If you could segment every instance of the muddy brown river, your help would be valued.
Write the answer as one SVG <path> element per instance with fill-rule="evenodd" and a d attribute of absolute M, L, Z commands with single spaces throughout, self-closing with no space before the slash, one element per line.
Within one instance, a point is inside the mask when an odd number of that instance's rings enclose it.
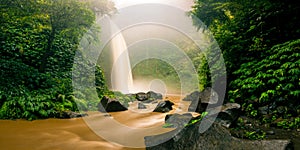
<path fill-rule="evenodd" d="M 77 150 L 81 150 L 85 149 L 90 150 L 145 150 L 144 140 L 144 136 L 159 134 L 174 130 L 170 128 L 163 128 L 164 120 L 167 113 L 146 112 L 148 110 L 139 111 L 134 103 L 130 105 L 130 106 L 128 111 L 110 113 L 108 114 L 97 112 L 88 112 L 89 116 L 81 118 L 65 119 L 50 119 L 29 121 L 23 120 L 0 120 L 0 149 L 7 150 Z M 177 96 L 168 96 L 167 98 L 176 104 L 172 107 L 175 109 L 168 113 L 185 113 L 190 103 L 186 102 L 180 101 L 181 97 Z M 300 148 L 300 138 L 299 133 L 295 132 L 287 133 L 286 131 L 276 130 L 276 135 L 273 136 L 280 136 L 273 139 L 290 138 L 292 133 L 298 133 L 292 140 L 296 149 Z M 194 116 L 199 115 L 195 113 Z"/>
<path fill-rule="evenodd" d="M 86 149 L 91 150 L 95 149 L 108 150 L 140 150 L 145 149 L 144 141 L 143 137 L 146 135 L 151 135 L 158 134 L 170 131 L 171 129 L 161 128 L 164 123 L 164 118 L 167 113 L 139 112 L 135 108 L 133 103 L 131 109 L 127 111 L 110 113 L 111 114 L 106 114 L 98 112 L 89 112 L 89 116 L 83 118 L 63 119 L 50 119 L 29 121 L 23 120 L 0 120 L 0 149 L 13 150 L 19 149 L 26 150 L 31 150 L 35 149 L 44 150 L 67 150 Z M 180 107 L 182 109 L 176 109 L 169 113 L 184 111 L 186 108 L 184 103 L 179 102 L 180 97 L 174 96 L 170 96 L 167 98 L 176 103 L 174 108 Z M 100 136 L 88 126 L 97 126 L 97 129 L 101 130 Z M 126 147 L 126 143 L 121 146 L 122 142 L 133 143 L 137 145 Z M 118 122 L 119 126 L 110 122 L 112 120 Z M 143 132 L 136 132 L 136 130 L 140 130 Z M 127 129 L 127 128 L 133 129 L 131 131 Z M 90 120 L 97 120 L 94 122 Z M 121 141 L 120 144 L 116 142 Z M 133 147 L 139 147 L 137 148 L 131 148 Z M 104 137 L 101 136 L 103 133 Z"/>

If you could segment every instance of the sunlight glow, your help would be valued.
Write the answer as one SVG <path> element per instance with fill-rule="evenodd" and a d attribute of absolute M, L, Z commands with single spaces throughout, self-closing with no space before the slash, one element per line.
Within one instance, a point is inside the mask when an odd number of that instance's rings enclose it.
<path fill-rule="evenodd" d="M 190 10 L 193 3 L 193 0 L 113 0 L 117 9 L 127 7 L 131 5 L 144 4 L 150 3 L 165 4 L 170 5 L 186 10 Z"/>

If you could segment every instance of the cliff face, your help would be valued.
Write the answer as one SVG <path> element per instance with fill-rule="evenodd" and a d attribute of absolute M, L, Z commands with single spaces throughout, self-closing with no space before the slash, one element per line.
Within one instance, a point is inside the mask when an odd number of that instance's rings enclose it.
<path fill-rule="evenodd" d="M 227 150 L 251 150 L 255 149 L 264 150 L 270 150 L 268 149 L 276 150 L 293 149 L 292 143 L 288 140 L 264 140 L 254 141 L 239 139 L 232 137 L 229 131 L 225 128 L 215 123 L 205 132 L 201 134 L 198 132 L 200 123 L 196 123 L 196 124 L 186 127 L 180 131 L 177 129 L 171 132 L 159 135 L 145 137 L 145 143 L 147 147 L 146 150 L 205 150 L 209 150 L 213 149 L 220 150 L 218 149 Z M 169 140 L 165 140 L 169 138 Z"/>

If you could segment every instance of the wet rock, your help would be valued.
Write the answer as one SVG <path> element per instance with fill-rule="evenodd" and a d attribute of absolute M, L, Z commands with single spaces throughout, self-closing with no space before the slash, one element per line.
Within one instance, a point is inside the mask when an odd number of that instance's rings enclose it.
<path fill-rule="evenodd" d="M 155 109 L 154 108 L 153 112 L 164 112 L 162 113 L 169 112 L 171 109 L 172 111 L 172 105 L 174 105 L 174 103 L 168 100 L 163 100 L 165 101 L 160 101 L 157 105 Z"/>
<path fill-rule="evenodd" d="M 179 130 L 175 130 L 163 134 L 151 136 L 146 136 L 145 138 L 146 150 L 181 150 L 185 149 L 192 150 L 213 149 L 232 150 L 240 150 L 238 149 L 249 150 L 257 149 L 264 150 L 270 149 L 274 150 L 293 149 L 293 146 L 290 140 L 261 140 L 253 141 L 240 139 L 233 137 L 227 129 L 215 123 L 206 131 L 203 133 L 198 133 L 200 122 L 193 125 L 184 128 Z"/>
<path fill-rule="evenodd" d="M 148 93 L 147 91 L 148 99 L 152 99 L 156 100 L 159 99 L 163 99 L 163 98 L 162 94 L 151 91 L 149 91 Z"/>
<path fill-rule="evenodd" d="M 150 91 L 146 93 L 142 92 L 140 92 L 135 94 L 135 98 L 139 101 L 141 101 L 149 103 L 155 100 L 162 99 L 163 99 L 163 98 L 162 94 L 151 91 Z"/>
<path fill-rule="evenodd" d="M 136 95 L 136 99 L 139 101 L 143 101 L 148 100 L 148 94 L 147 94 L 143 92 L 140 92 L 135 94 Z"/>
<path fill-rule="evenodd" d="M 138 109 L 146 109 L 147 108 L 146 105 L 145 105 L 142 103 L 138 103 Z"/>
<path fill-rule="evenodd" d="M 193 117 L 191 113 L 179 114 L 175 113 L 177 114 L 170 114 L 166 115 L 165 119 L 165 123 L 166 123 L 174 125 L 171 127 L 177 127 L 175 128 L 183 127 L 187 124 L 189 123 L 189 122 Z"/>
<path fill-rule="evenodd" d="M 103 112 L 111 112 L 124 111 L 128 109 L 120 103 L 120 102 L 115 99 L 107 98 L 109 97 L 104 96 L 98 104 L 98 111 Z"/>

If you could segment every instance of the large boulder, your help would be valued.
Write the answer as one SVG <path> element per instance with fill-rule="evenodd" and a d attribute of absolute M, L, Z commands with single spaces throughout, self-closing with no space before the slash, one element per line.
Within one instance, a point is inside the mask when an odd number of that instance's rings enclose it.
<path fill-rule="evenodd" d="M 215 115 L 216 121 L 225 127 L 229 128 L 232 124 L 235 120 L 236 121 L 239 116 L 241 107 L 239 104 L 235 103 L 228 103 L 224 105 L 218 101 L 218 94 L 211 88 L 206 88 L 204 91 L 200 92 L 196 91 L 186 96 L 183 100 L 187 101 L 191 101 L 191 103 L 188 110 L 191 112 L 196 111 L 194 112 L 202 113 L 206 111 L 207 113 L 208 111 L 211 116 Z"/>
<path fill-rule="evenodd" d="M 221 111 L 219 112 L 217 117 L 216 120 L 218 122 L 223 126 L 229 128 L 232 124 L 232 123 L 236 121 L 240 115 L 241 109 L 241 108 L 240 104 L 234 103 L 228 103 L 223 105 Z"/>
<path fill-rule="evenodd" d="M 163 134 L 145 137 L 146 150 L 194 150 L 211 149 L 216 150 L 220 149 L 225 150 L 251 150 L 255 149 L 264 150 L 270 150 L 268 149 L 276 150 L 293 149 L 293 146 L 290 140 L 260 140 L 252 141 L 248 140 L 238 139 L 232 136 L 228 130 L 222 126 L 216 123 L 212 124 L 212 125 L 208 130 L 201 134 L 198 130 L 199 130 L 200 122 L 197 123 L 184 128 L 180 128 Z"/>
<path fill-rule="evenodd" d="M 211 108 L 220 106 L 223 104 L 219 103 L 218 102 L 218 94 L 212 88 L 208 87 L 203 91 L 201 92 L 197 91 L 193 92 L 185 97 L 183 100 L 186 101 L 191 101 L 191 103 L 189 107 L 188 111 L 193 111 L 201 113 L 205 111 L 206 110 L 208 105 L 210 105 L 209 107 Z"/>
<path fill-rule="evenodd" d="M 199 91 L 195 91 L 191 93 L 182 99 L 184 100 L 182 101 L 195 101 L 199 100 L 201 92 Z"/>
<path fill-rule="evenodd" d="M 118 100 L 106 97 L 105 95 L 98 104 L 98 111 L 103 112 L 112 112 L 123 111 L 127 110 L 127 108 L 121 104 Z"/>
<path fill-rule="evenodd" d="M 195 91 L 188 95 L 184 98 L 182 99 L 185 101 L 196 101 L 201 100 L 201 102 L 205 102 L 206 103 L 210 102 L 215 103 L 218 101 L 218 96 L 217 92 L 210 87 L 207 87 L 207 88 L 200 92 L 199 91 Z"/>
<path fill-rule="evenodd" d="M 149 91 L 148 93 L 147 91 L 148 99 L 158 100 L 156 99 L 163 99 L 163 98 L 162 94 L 151 91 Z"/>
<path fill-rule="evenodd" d="M 154 108 L 153 112 L 164 112 L 162 113 L 169 112 L 171 109 L 172 111 L 172 105 L 173 107 L 174 103 L 168 100 L 163 100 L 165 101 L 160 101 L 157 105 L 155 109 Z"/>

